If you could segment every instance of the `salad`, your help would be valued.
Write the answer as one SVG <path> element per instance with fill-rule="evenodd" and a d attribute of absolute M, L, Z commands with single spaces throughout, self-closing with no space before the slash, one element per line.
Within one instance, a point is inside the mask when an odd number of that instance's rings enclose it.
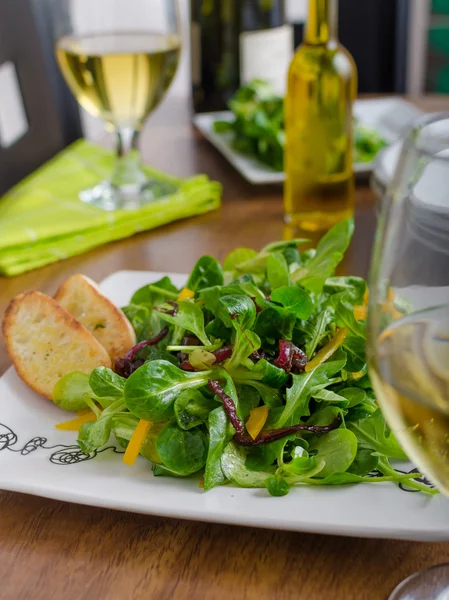
<path fill-rule="evenodd" d="M 233 114 L 233 121 L 227 121 L 219 120 L 214 123 L 214 130 L 218 133 L 233 133 L 232 145 L 234 149 L 242 153 L 257 157 L 262 162 L 277 171 L 283 171 L 285 139 L 284 122 L 284 99 L 275 93 L 269 84 L 263 81 L 256 80 L 247 85 L 241 87 L 229 102 L 229 107 Z M 354 138 L 354 163 L 368 163 L 372 162 L 380 150 L 387 146 L 387 142 L 373 129 L 363 125 L 355 119 Z"/>
<path fill-rule="evenodd" d="M 132 466 L 139 455 L 151 463 L 154 476 L 186 477 L 201 474 L 205 491 L 224 484 L 265 489 L 273 496 L 286 495 L 292 487 L 393 482 L 418 490 L 435 492 L 419 482 L 420 474 L 398 472 L 389 461 L 407 459 L 379 409 L 367 371 L 365 350 L 367 285 L 363 278 L 335 276 L 335 271 L 349 245 L 353 231 L 353 220 L 342 221 L 324 236 L 315 250 L 300 251 L 306 239 L 272 243 L 258 252 L 249 248 L 234 249 L 222 263 L 207 255 L 199 259 L 182 290 L 177 288 L 167 276 L 136 291 L 124 310 L 135 331 L 139 343 L 116 361 L 114 370 L 99 366 L 89 375 L 74 372 L 63 377 L 55 387 L 52 400 L 65 410 L 80 411 L 78 443 L 82 452 L 91 453 L 107 444 L 112 436 L 125 450 L 123 461 Z"/>

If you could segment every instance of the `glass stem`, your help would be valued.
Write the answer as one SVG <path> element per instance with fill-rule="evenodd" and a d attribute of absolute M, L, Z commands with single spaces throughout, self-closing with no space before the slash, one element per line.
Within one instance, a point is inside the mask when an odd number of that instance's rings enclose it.
<path fill-rule="evenodd" d="M 114 187 L 120 188 L 124 186 L 143 186 L 147 178 L 144 171 L 140 153 L 138 148 L 139 132 L 132 128 L 121 128 L 116 131 L 117 138 L 116 161 L 114 171 L 112 177 L 111 182 Z"/>

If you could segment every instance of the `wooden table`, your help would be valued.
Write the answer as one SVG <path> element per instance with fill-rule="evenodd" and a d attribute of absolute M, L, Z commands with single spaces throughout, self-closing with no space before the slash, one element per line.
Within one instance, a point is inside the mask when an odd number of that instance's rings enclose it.
<path fill-rule="evenodd" d="M 234 599 L 384 599 L 400 580 L 418 569 L 449 560 L 449 545 L 344 538 L 271 531 L 155 518 L 58 502 L 19 494 L 0 492 L 0 600 L 91 600 Z M 98 280 L 120 269 L 138 269 L 187 272 L 200 254 L 209 253 L 222 259 L 230 249 L 240 245 L 258 247 L 283 237 L 281 189 L 277 187 L 254 187 L 244 182 L 215 150 L 191 130 L 187 107 L 181 103 L 167 102 L 151 120 L 143 140 L 145 160 L 181 176 L 204 172 L 224 183 L 224 197 L 221 211 L 161 228 L 13 279 L 0 278 L 0 315 L 4 310 L 10 298 L 26 289 L 38 289 L 52 295 L 65 277 L 81 271 Z M 366 276 L 375 224 L 375 197 L 365 183 L 358 187 L 355 239 L 345 265 L 347 272 Z M 449 110 L 449 98 L 418 99 L 417 104 L 428 110 Z M 0 345 L 0 375 L 8 366 L 4 345 Z"/>

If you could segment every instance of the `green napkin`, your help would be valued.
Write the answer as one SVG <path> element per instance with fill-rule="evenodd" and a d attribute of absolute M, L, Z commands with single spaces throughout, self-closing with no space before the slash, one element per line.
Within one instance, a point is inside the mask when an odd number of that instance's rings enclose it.
<path fill-rule="evenodd" d="M 127 237 L 142 231 L 152 229 L 173 221 L 213 210 L 220 206 L 221 185 L 202 175 L 183 180 L 172 177 L 148 167 L 144 167 L 150 177 L 163 185 L 168 183 L 171 191 L 173 185 L 177 191 L 135 211 L 121 210 L 107 212 L 82 202 L 77 198 L 80 191 L 94 186 L 111 174 L 114 158 L 110 151 L 81 140 L 76 142 L 17 185 L 0 200 L 0 275 L 13 276 L 74 255 L 80 254 L 105 243 Z"/>

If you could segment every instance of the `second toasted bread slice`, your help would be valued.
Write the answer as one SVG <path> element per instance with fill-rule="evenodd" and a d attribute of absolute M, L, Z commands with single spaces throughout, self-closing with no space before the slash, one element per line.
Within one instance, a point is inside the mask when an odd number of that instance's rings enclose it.
<path fill-rule="evenodd" d="M 55 296 L 55 300 L 89 330 L 107 351 L 113 363 L 135 345 L 136 341 L 134 330 L 123 312 L 101 293 L 96 283 L 87 277 L 79 274 L 71 277 L 62 285 Z"/>
<path fill-rule="evenodd" d="M 28 292 L 12 299 L 3 319 L 3 331 L 8 352 L 20 378 L 33 389 L 47 398 L 51 398 L 54 386 L 64 375 L 76 371 L 88 374 L 100 366 L 111 367 L 111 361 L 106 350 L 89 332 L 53 299 L 39 292 Z"/>

